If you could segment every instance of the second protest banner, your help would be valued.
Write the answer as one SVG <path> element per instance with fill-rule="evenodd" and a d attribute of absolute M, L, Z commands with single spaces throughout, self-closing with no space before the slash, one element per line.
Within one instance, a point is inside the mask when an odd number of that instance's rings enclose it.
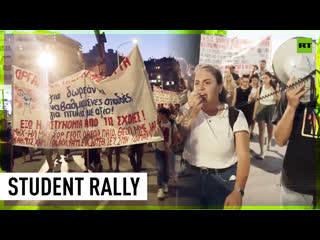
<path fill-rule="evenodd" d="M 180 92 L 182 93 L 178 93 L 178 92 L 164 90 L 156 86 L 154 86 L 153 89 L 153 94 L 155 102 L 158 108 L 162 107 L 169 108 L 171 104 L 174 107 L 179 106 L 179 107 L 183 105 L 187 100 L 186 97 L 186 93 Z"/>
<path fill-rule="evenodd" d="M 252 70 L 252 65 L 259 65 L 260 60 L 266 60 L 267 66 L 270 65 L 271 53 L 271 37 L 269 36 L 262 38 L 254 40 L 230 38 L 223 36 L 207 35 L 201 34 L 200 51 L 200 57 L 199 64 L 211 64 L 217 67 L 221 70 L 229 69 L 230 65 L 234 65 L 237 73 L 241 76 L 243 74 L 249 74 Z"/>

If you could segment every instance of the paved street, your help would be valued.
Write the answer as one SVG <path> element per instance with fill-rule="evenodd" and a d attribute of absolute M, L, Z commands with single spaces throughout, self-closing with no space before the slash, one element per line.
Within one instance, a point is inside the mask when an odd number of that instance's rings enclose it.
<path fill-rule="evenodd" d="M 279 206 L 280 202 L 279 196 L 280 192 L 280 174 L 286 147 L 280 147 L 275 145 L 273 138 L 271 150 L 267 152 L 264 160 L 259 160 L 254 157 L 259 152 L 259 148 L 257 132 L 258 130 L 256 125 L 255 131 L 255 135 L 250 144 L 251 154 L 252 158 L 250 172 L 246 187 L 245 195 L 243 201 L 243 206 Z M 153 150 L 145 144 L 145 153 L 143 158 L 142 171 L 148 172 L 148 201 L 6 201 L 4 205 L 17 206 L 176 206 L 175 187 L 175 183 L 170 180 L 169 192 L 165 200 L 159 201 L 156 196 L 157 192 L 157 173 Z M 15 159 L 14 172 L 45 172 L 48 168 L 44 156 L 38 155 L 30 162 L 27 156 L 27 162 L 23 163 L 23 157 Z M 81 156 L 81 151 L 73 152 L 73 161 L 69 162 L 63 161 L 55 166 L 55 171 L 68 172 L 81 172 L 85 170 L 84 162 Z M 121 153 L 120 172 L 133 172 L 125 148 L 123 148 L 125 152 Z M 108 165 L 107 156 L 103 154 L 102 157 L 103 172 L 108 172 L 109 167 Z M 115 155 L 113 155 L 113 168 L 115 168 Z"/>

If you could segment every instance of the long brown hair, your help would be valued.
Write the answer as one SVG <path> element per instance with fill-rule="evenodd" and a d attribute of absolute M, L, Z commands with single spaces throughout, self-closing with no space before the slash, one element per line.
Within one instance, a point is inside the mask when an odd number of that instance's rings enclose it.
<path fill-rule="evenodd" d="M 263 72 L 263 75 L 267 75 L 270 79 L 270 85 L 274 88 L 272 89 L 276 90 L 276 85 L 272 80 L 273 75 L 269 72 L 265 72 L 264 74 Z"/>
<path fill-rule="evenodd" d="M 218 98 L 221 103 L 227 103 L 227 92 L 223 85 L 223 79 L 222 75 L 220 70 L 209 64 L 200 64 L 196 66 L 195 71 L 196 72 L 201 69 L 205 69 L 211 74 L 215 77 L 218 85 L 222 85 L 222 90 L 219 94 Z"/>

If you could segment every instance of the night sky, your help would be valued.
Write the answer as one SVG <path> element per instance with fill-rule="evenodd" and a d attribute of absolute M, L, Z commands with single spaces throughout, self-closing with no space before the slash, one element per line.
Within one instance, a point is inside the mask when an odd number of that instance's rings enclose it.
<path fill-rule="evenodd" d="M 105 33 L 107 41 L 105 45 L 105 49 L 111 49 L 115 50 L 123 43 L 131 41 L 134 39 L 138 39 L 138 45 L 141 53 L 144 60 L 148 60 L 150 58 L 154 58 L 158 59 L 164 57 L 180 57 L 189 58 L 192 64 L 197 64 L 199 49 L 196 47 L 197 43 L 197 39 L 190 39 L 191 35 L 179 35 L 179 36 L 171 34 L 116 34 L 112 33 L 108 34 L 108 30 L 100 30 Z M 227 36 L 232 38 L 236 37 L 240 39 L 247 39 L 251 40 L 271 35 L 272 43 L 271 55 L 273 56 L 274 53 L 279 46 L 287 40 L 293 37 L 299 36 L 308 37 L 315 39 L 319 38 L 320 34 L 320 31 L 284 30 L 249 30 L 244 31 L 242 30 L 229 30 Z M 97 43 L 94 33 L 90 34 L 90 31 L 86 31 L 87 34 L 64 34 L 82 44 L 83 53 L 87 53 Z M 132 42 L 119 47 L 119 53 L 127 56 L 133 48 Z"/>
<path fill-rule="evenodd" d="M 150 58 L 159 58 L 173 56 L 175 51 L 169 47 L 169 35 L 159 34 L 154 35 L 140 34 L 108 34 L 105 32 L 107 43 L 105 43 L 105 50 L 110 49 L 117 50 L 118 46 L 122 44 L 133 40 L 134 39 L 138 40 L 138 45 L 141 53 L 144 60 L 148 60 Z M 65 34 L 69 37 L 81 43 L 83 53 L 88 53 L 97 42 L 96 38 L 94 34 Z M 119 53 L 121 54 L 128 55 L 133 48 L 133 43 L 129 43 L 119 47 Z"/>

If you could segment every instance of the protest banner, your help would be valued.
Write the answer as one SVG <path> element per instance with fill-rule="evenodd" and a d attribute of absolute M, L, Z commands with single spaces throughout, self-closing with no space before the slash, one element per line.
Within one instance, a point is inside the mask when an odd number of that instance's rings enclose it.
<path fill-rule="evenodd" d="M 161 107 L 169 108 L 170 104 L 173 106 L 174 106 L 178 105 L 179 107 L 186 103 L 187 99 L 186 98 L 186 94 L 184 93 L 179 93 L 177 92 L 164 90 L 156 86 L 154 86 L 153 89 L 153 94 L 156 105 L 158 108 Z"/>
<path fill-rule="evenodd" d="M 87 70 L 83 70 L 54 83 L 45 83 L 46 79 L 33 72 L 14 66 L 13 71 L 13 126 L 12 130 L 14 145 L 21 146 L 41 148 L 81 149 L 86 148 L 99 148 L 120 146 L 164 140 L 157 126 L 157 113 L 149 82 L 146 76 L 143 61 L 137 45 L 109 78 Z"/>
<path fill-rule="evenodd" d="M 259 65 L 259 62 L 264 59 L 267 63 L 267 69 L 270 68 L 271 52 L 271 36 L 255 40 L 251 40 L 232 38 L 225 37 L 221 36 L 209 35 L 203 35 L 202 33 L 200 44 L 200 55 L 199 64 L 211 64 L 218 68 L 222 71 L 229 69 L 230 65 L 235 65 L 235 72 L 239 75 L 248 74 L 252 71 L 253 65 Z"/>

